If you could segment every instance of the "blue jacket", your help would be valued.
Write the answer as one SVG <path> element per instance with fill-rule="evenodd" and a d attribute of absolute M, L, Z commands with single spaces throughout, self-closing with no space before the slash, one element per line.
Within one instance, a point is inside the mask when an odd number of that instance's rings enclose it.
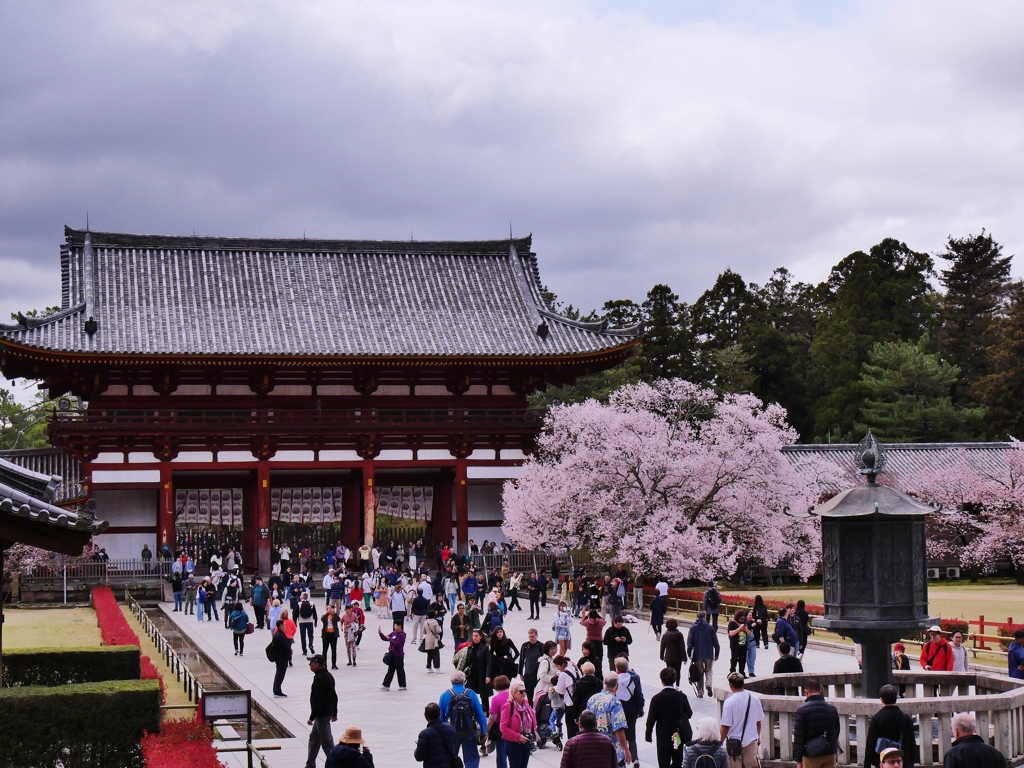
<path fill-rule="evenodd" d="M 479 588 L 477 580 L 474 576 L 467 576 L 462 583 L 462 588 L 463 592 L 466 596 L 475 595 L 478 591 Z"/>
<path fill-rule="evenodd" d="M 718 659 L 720 652 L 720 647 L 717 635 L 714 628 L 704 619 L 695 622 L 690 628 L 687 637 L 687 645 L 691 658 L 696 660 L 709 659 Z"/>
<path fill-rule="evenodd" d="M 254 606 L 265 606 L 269 597 L 269 591 L 266 585 L 258 584 L 253 587 L 251 601 Z"/>
<path fill-rule="evenodd" d="M 799 644 L 799 637 L 796 631 L 786 619 L 780 618 L 777 621 L 773 637 L 780 640 L 784 640 L 793 648 L 797 648 Z"/>
<path fill-rule="evenodd" d="M 448 723 L 448 711 L 452 697 L 452 692 L 459 694 L 466 692 L 473 704 L 481 733 L 486 733 L 486 718 L 478 694 L 474 691 L 462 685 L 453 685 L 451 688 L 442 693 L 438 702 L 441 714 L 441 720 Z"/>
<path fill-rule="evenodd" d="M 1024 646 L 1015 641 L 1010 644 L 1008 651 L 1008 669 L 1010 678 L 1024 679 L 1024 670 L 1017 668 L 1024 665 Z"/>

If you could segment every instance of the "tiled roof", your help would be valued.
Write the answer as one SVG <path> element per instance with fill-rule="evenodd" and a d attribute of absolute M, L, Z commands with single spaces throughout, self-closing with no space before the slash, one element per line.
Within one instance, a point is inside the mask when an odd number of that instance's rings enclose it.
<path fill-rule="evenodd" d="M 46 500 L 59 503 L 68 499 L 78 498 L 83 494 L 80 485 L 81 463 L 64 450 L 47 447 L 48 448 L 0 450 L 0 481 L 12 484 L 10 475 L 4 473 L 2 467 L 8 463 L 14 464 L 39 478 L 34 490 L 21 488 L 35 493 Z M 49 496 L 44 496 L 39 488 L 38 482 L 52 489 Z"/>
<path fill-rule="evenodd" d="M 465 242 L 386 242 L 169 237 L 88 232 L 66 229 L 66 243 L 62 248 L 63 310 L 47 319 L 23 318 L 18 325 L 0 326 L 0 336 L 22 345 L 55 351 L 139 355 L 349 356 L 356 357 L 429 356 L 453 357 L 474 356 L 548 357 L 592 354 L 630 345 L 639 336 L 636 329 L 616 330 L 562 318 L 545 305 L 531 239 Z M 97 322 L 92 335 L 86 328 L 90 316 Z"/>
<path fill-rule="evenodd" d="M 48 478 L 0 458 L 0 512 L 52 526 L 95 535 L 106 529 L 108 525 L 105 521 L 99 521 L 85 515 L 53 505 L 50 501 L 53 490 L 60 482 L 60 477 Z"/>
<path fill-rule="evenodd" d="M 885 474 L 893 479 L 919 471 L 952 467 L 963 460 L 965 454 L 974 465 L 987 472 L 998 474 L 1007 468 L 1006 451 L 1017 450 L 1012 443 L 997 442 L 989 443 L 882 443 L 885 454 Z M 852 483 L 858 468 L 858 444 L 798 444 L 784 447 L 783 452 L 792 465 L 799 467 L 807 459 L 818 457 L 834 463 L 849 473 Z"/>

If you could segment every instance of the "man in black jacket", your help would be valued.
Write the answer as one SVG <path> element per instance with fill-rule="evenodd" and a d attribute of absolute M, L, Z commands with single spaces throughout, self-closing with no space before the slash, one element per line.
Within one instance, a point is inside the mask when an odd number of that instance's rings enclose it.
<path fill-rule="evenodd" d="M 453 763 L 453 757 L 457 754 L 458 737 L 454 727 L 441 720 L 439 704 L 433 702 L 426 705 L 424 715 L 428 726 L 419 733 L 414 754 L 415 760 L 424 763 L 424 768 L 449 768 Z"/>
<path fill-rule="evenodd" d="M 676 671 L 672 668 L 666 667 L 659 674 L 663 689 L 651 699 L 646 721 L 646 740 L 649 744 L 652 740 L 652 732 L 656 730 L 657 737 L 656 748 L 659 768 L 680 768 L 684 749 L 673 749 L 672 736 L 678 732 L 682 743 L 686 744 L 692 740 L 692 730 L 690 723 L 692 712 L 686 695 L 674 687 L 676 680 Z"/>
<path fill-rule="evenodd" d="M 590 697 L 603 691 L 603 681 L 595 676 L 596 669 L 592 662 L 585 662 L 580 668 L 581 676 L 573 683 L 572 692 L 573 710 L 570 716 L 572 723 L 572 727 L 567 729 L 570 738 L 578 733 L 578 723 L 580 715 L 585 711 Z"/>
<path fill-rule="evenodd" d="M 544 645 L 539 642 L 537 630 L 531 627 L 528 631 L 528 641 L 522 644 L 520 649 L 519 666 L 519 672 L 523 679 L 527 695 L 527 700 L 532 702 L 538 679 L 538 671 L 540 659 L 543 654 Z"/>
<path fill-rule="evenodd" d="M 314 676 L 310 696 L 311 711 L 307 724 L 313 726 L 308 741 L 308 753 L 305 768 L 316 768 L 317 753 L 322 749 L 326 757 L 334 746 L 330 723 L 337 721 L 337 709 L 338 699 L 335 688 L 335 680 L 327 668 L 325 656 L 315 654 L 309 661 L 309 666 Z"/>
<path fill-rule="evenodd" d="M 794 715 L 793 728 L 793 758 L 805 768 L 836 768 L 840 722 L 838 713 L 835 707 L 825 701 L 820 682 L 814 678 L 804 682 L 804 690 L 807 698 Z"/>
<path fill-rule="evenodd" d="M 288 637 L 284 631 L 284 620 L 278 619 L 272 639 L 272 645 L 275 651 L 275 659 L 276 671 L 273 686 L 273 696 L 278 697 L 286 697 L 281 688 L 286 672 L 291 661 L 293 639 Z"/>
<path fill-rule="evenodd" d="M 959 713 L 953 719 L 952 724 L 954 740 L 950 750 L 946 753 L 943 764 L 945 768 L 1005 768 L 1006 761 L 1003 755 L 977 734 L 977 726 L 974 717 L 968 713 Z"/>
<path fill-rule="evenodd" d="M 897 746 L 904 754 L 902 755 L 904 768 L 914 768 L 916 755 L 913 720 L 896 705 L 898 697 L 895 687 L 886 684 L 879 691 L 882 707 L 869 721 L 864 764 L 865 768 L 877 768 L 881 765 L 878 748 L 879 738 L 887 741 L 882 746 Z"/>

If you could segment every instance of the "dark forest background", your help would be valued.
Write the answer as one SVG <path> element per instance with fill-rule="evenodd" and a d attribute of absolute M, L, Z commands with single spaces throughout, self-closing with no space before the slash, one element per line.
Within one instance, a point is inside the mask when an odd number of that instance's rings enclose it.
<path fill-rule="evenodd" d="M 677 376 L 728 393 L 748 392 L 784 407 L 802 442 L 849 442 L 859 440 L 869 427 L 883 440 L 913 442 L 1003 440 L 1023 434 L 1024 282 L 1010 280 L 1011 259 L 989 233 L 948 238 L 944 252 L 929 255 L 891 238 L 842 259 L 820 285 L 796 282 L 785 268 L 776 269 L 763 285 L 748 282 L 728 268 L 693 304 L 683 303 L 669 285 L 655 284 L 641 304 L 617 298 L 586 314 L 548 294 L 554 308 L 571 318 L 590 321 L 605 320 L 614 328 L 640 324 L 644 338 L 638 354 L 616 369 L 580 378 L 574 386 L 550 387 L 532 398 L 535 405 L 577 402 L 591 397 L 603 400 L 622 384 Z"/>

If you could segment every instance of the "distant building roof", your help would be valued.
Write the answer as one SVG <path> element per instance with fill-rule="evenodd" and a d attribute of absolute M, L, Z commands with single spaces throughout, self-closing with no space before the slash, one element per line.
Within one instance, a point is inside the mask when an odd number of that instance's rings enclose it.
<path fill-rule="evenodd" d="M 81 463 L 67 452 L 59 448 L 45 447 L 45 448 L 0 450 L 0 481 L 7 482 L 13 478 L 8 474 L 4 475 L 3 466 L 9 463 L 14 464 L 40 479 L 34 487 L 22 488 L 54 503 L 58 503 L 82 497 L 81 480 Z M 38 483 L 44 481 L 44 485 L 53 488 L 49 496 L 44 496 Z"/>
<path fill-rule="evenodd" d="M 62 252 L 63 310 L 47 318 L 21 317 L 17 325 L 0 325 L 0 341 L 56 352 L 136 356 L 476 357 L 483 356 L 549 358 L 598 354 L 632 347 L 639 338 L 638 328 L 610 329 L 601 323 L 578 323 L 554 313 L 545 303 L 531 239 L 461 242 L 393 242 L 177 237 L 88 232 L 66 228 Z"/>

